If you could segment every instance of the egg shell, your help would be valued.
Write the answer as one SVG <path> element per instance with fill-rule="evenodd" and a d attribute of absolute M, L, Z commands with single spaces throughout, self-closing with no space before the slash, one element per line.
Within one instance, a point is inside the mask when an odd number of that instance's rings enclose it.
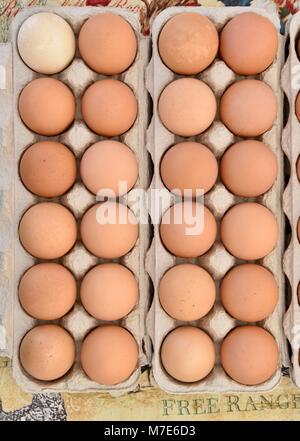
<path fill-rule="evenodd" d="M 161 30 L 158 42 L 159 52 L 163 62 L 173 71 L 179 74 L 190 75 L 199 73 L 209 66 L 215 58 L 218 50 L 219 40 L 217 31 L 213 23 L 206 17 L 202 15 L 194 13 L 188 13 L 184 12 L 175 16 L 168 20 Z"/>
<path fill-rule="evenodd" d="M 173 267 L 166 272 L 160 281 L 159 288 L 159 296 L 160 302 L 164 310 L 174 319 L 184 321 L 192 321 L 200 319 L 210 311 L 215 301 L 216 293 L 216 289 L 214 281 L 208 272 L 199 266 L 191 264 L 181 264 Z"/>
<path fill-rule="evenodd" d="M 158 107 L 158 111 L 161 121 L 169 131 L 177 135 L 185 137 L 192 136 L 202 133 L 210 126 L 214 119 L 216 114 L 216 99 L 211 89 L 203 81 L 193 78 L 180 78 L 169 83 L 162 92 L 159 98 Z"/>
<path fill-rule="evenodd" d="M 262 142 L 254 140 L 245 140 L 233 144 L 225 153 L 222 158 L 220 165 L 220 172 L 221 178 L 225 186 L 234 194 L 238 196 L 250 198 L 260 196 L 269 190 L 274 183 L 277 176 L 278 169 L 276 156 L 272 150 Z"/>
<path fill-rule="evenodd" d="M 220 294 L 222 303 L 224 307 L 231 316 L 238 320 L 246 322 L 257 322 L 266 319 L 269 315 L 273 313 L 278 301 L 278 286 L 272 273 L 262 266 L 254 264 L 243 264 L 234 267 L 226 274 L 221 283 L 220 288 Z"/>
<path fill-rule="evenodd" d="M 100 320 L 112 321 L 121 319 L 131 312 L 137 302 L 138 296 L 138 283 L 132 272 L 124 266 L 114 263 L 108 263 L 95 266 L 83 278 L 80 289 L 80 297 L 83 305 L 89 314 Z"/>
<path fill-rule="evenodd" d="M 233 329 L 225 338 L 221 347 L 221 362 L 224 369 L 229 376 L 239 383 L 246 385 L 258 385 L 269 379 L 275 372 L 278 367 L 279 359 L 279 350 L 275 339 L 269 332 L 262 328 L 257 326 L 243 326 Z"/>
<path fill-rule="evenodd" d="M 255 75 L 261 73 L 272 64 L 276 56 L 278 48 L 278 34 L 275 27 L 268 18 L 253 12 L 248 12 L 238 15 L 231 19 L 224 27 L 220 35 L 220 56 L 233 71 L 240 75 Z"/>
<path fill-rule="evenodd" d="M 138 178 L 138 164 L 135 156 L 131 149 L 124 144 L 120 142 L 112 140 L 105 140 L 96 143 L 89 147 L 85 152 L 80 163 L 80 172 L 83 183 L 92 193 L 110 197 L 123 195 L 132 189 Z"/>
<path fill-rule="evenodd" d="M 99 73 L 106 75 L 115 75 L 124 72 L 134 61 L 137 51 L 137 42 L 135 34 L 130 24 L 121 16 L 111 13 L 101 13 L 91 17 L 85 22 L 81 28 L 78 39 L 78 45 L 81 57 L 87 64 L 90 68 Z"/>
<path fill-rule="evenodd" d="M 269 254 L 274 248 L 278 239 L 278 226 L 274 214 L 266 207 L 257 203 L 246 202 L 235 205 L 226 213 L 221 222 L 221 239 L 224 245 L 231 254 L 238 258 L 248 260 L 254 260 L 262 258 Z"/>
<path fill-rule="evenodd" d="M 111 385 L 117 384 L 122 382 L 129 378 L 136 368 L 138 361 L 138 346 L 133 336 L 125 329 L 119 326 L 111 325 L 107 325 L 96 328 L 87 335 L 82 344 L 80 356 L 82 368 L 85 372 L 92 380 L 102 384 Z"/>
<path fill-rule="evenodd" d="M 27 18 L 22 24 L 18 33 L 17 42 L 18 50 L 21 57 L 28 67 L 37 72 L 50 75 L 57 73 L 65 69 L 71 62 L 75 55 L 76 43 L 74 34 L 72 29 L 68 22 L 58 15 L 50 12 L 38 12 Z"/>
<path fill-rule="evenodd" d="M 68 191 L 75 181 L 77 165 L 75 156 L 67 147 L 60 143 L 55 141 L 41 141 L 30 146 L 24 153 L 20 161 L 20 176 L 24 185 L 33 193 L 40 196 L 50 198 L 59 196 Z"/>
<path fill-rule="evenodd" d="M 21 341 L 19 353 L 22 366 L 27 373 L 38 380 L 47 381 L 53 381 L 65 375 L 71 368 L 75 360 L 75 343 L 71 335 L 62 327 L 52 324 L 43 324 L 35 327 L 28 332 Z"/>
<path fill-rule="evenodd" d="M 62 205 L 51 202 L 43 202 L 32 206 L 26 211 L 21 220 L 19 226 L 19 234 L 20 240 L 24 248 L 33 256 L 42 259 L 53 259 L 58 258 L 66 254 L 74 246 L 77 236 L 77 226 L 75 218 L 69 210 Z"/>
<path fill-rule="evenodd" d="M 71 90 L 62 82 L 53 78 L 46 77 L 42 77 L 33 80 L 24 87 L 19 97 L 18 108 L 20 116 L 25 125 L 31 130 L 41 135 L 50 136 L 58 135 L 66 130 L 71 124 L 75 117 L 75 98 Z"/>
<path fill-rule="evenodd" d="M 19 286 L 18 294 L 21 305 L 28 314 L 37 319 L 44 320 L 56 320 L 68 313 L 75 303 L 77 291 L 76 280 L 70 271 L 63 266 L 55 263 L 40 263 L 29 268 L 22 277 Z"/>
<path fill-rule="evenodd" d="M 191 196 L 196 197 L 209 191 L 214 185 L 216 181 L 218 172 L 218 165 L 215 157 L 211 150 L 202 144 L 194 142 L 181 142 L 171 147 L 163 156 L 160 166 L 160 171 L 162 179 L 167 188 L 175 194 L 183 196 L 187 191 L 191 191 Z"/>
<path fill-rule="evenodd" d="M 121 81 L 112 79 L 105 79 L 94 82 L 83 94 L 81 105 L 82 116 L 87 126 L 97 134 L 108 137 L 118 136 L 128 131 L 135 122 L 137 115 L 137 101 L 130 87 Z"/>
<path fill-rule="evenodd" d="M 175 204 L 168 209 L 163 215 L 160 226 L 160 236 L 163 243 L 167 250 L 176 256 L 183 257 L 196 257 L 204 254 L 210 249 L 214 242 L 216 237 L 217 229 L 215 218 L 208 208 L 199 203 L 186 201 L 184 202 Z"/>
<path fill-rule="evenodd" d="M 101 204 L 97 204 L 91 207 L 83 216 L 80 227 L 81 239 L 85 247 L 93 254 L 99 257 L 110 259 L 118 258 L 128 253 L 134 246 L 138 238 L 139 230 L 137 220 L 132 211 L 122 204 L 111 202 L 106 202 Z"/>
<path fill-rule="evenodd" d="M 215 347 L 210 337 L 205 332 L 198 328 L 190 326 L 182 326 L 175 329 L 168 334 L 164 340 L 161 347 L 161 359 L 163 366 L 169 375 L 181 382 L 192 382 L 199 381 L 207 376 L 213 368 L 215 363 Z"/>
<path fill-rule="evenodd" d="M 262 81 L 254 79 L 245 79 L 233 83 L 223 94 L 220 101 L 220 117 L 222 121 L 229 130 L 237 136 L 246 137 L 255 137 L 261 135 L 272 128 L 277 115 L 277 102 L 276 97 L 271 87 Z"/>

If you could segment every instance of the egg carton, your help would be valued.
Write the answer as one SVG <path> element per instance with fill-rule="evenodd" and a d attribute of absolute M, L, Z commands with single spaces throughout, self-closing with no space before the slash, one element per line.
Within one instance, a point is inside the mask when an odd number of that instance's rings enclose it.
<path fill-rule="evenodd" d="M 241 323 L 229 316 L 220 303 L 219 283 L 228 270 L 241 261 L 229 254 L 221 243 L 219 233 L 213 247 L 204 255 L 194 259 L 184 259 L 175 257 L 166 250 L 161 241 L 159 231 L 159 224 L 154 225 L 154 238 L 147 256 L 147 268 L 154 286 L 154 298 L 147 319 L 147 327 L 153 345 L 152 371 L 154 380 L 160 388 L 169 393 L 189 393 L 227 391 L 265 391 L 274 388 L 281 380 L 281 365 L 288 366 L 286 341 L 283 334 L 282 323 L 285 307 L 284 276 L 282 266 L 282 261 L 284 246 L 284 218 L 281 206 L 281 197 L 284 186 L 283 163 L 283 153 L 281 149 L 282 111 L 283 96 L 280 87 L 280 75 L 283 62 L 283 37 L 279 35 L 279 49 L 273 64 L 263 73 L 254 77 L 270 85 L 277 97 L 278 115 L 273 127 L 259 138 L 273 150 L 278 160 L 278 176 L 272 188 L 262 196 L 251 200 L 258 202 L 269 208 L 276 216 L 279 229 L 279 237 L 276 248 L 266 257 L 256 262 L 271 270 L 275 277 L 279 287 L 279 300 L 275 310 L 268 318 L 258 324 L 271 332 L 279 346 L 281 357 L 281 364 L 272 378 L 258 386 L 244 386 L 231 379 L 222 368 L 220 362 L 220 344 L 228 332 Z M 157 44 L 160 32 L 165 23 L 172 17 L 183 12 L 193 12 L 207 16 L 214 24 L 219 32 L 231 18 L 245 12 L 249 12 L 249 8 L 241 7 L 212 8 L 200 7 L 172 7 L 161 12 L 152 22 L 152 38 L 153 48 L 152 57 L 147 70 L 147 86 L 153 101 L 153 117 L 147 133 L 147 145 L 154 164 L 154 175 L 150 189 L 166 189 L 160 177 L 160 161 L 164 153 L 172 144 L 185 140 L 196 140 L 208 146 L 213 152 L 218 160 L 229 146 L 240 139 L 230 132 L 221 122 L 218 113 L 211 127 L 199 136 L 188 138 L 176 136 L 167 130 L 161 122 L 157 110 L 159 97 L 164 87 L 178 76 L 166 67 L 160 59 Z M 158 287 L 160 279 L 169 268 L 181 262 L 194 263 L 204 268 L 213 276 L 217 286 L 217 298 L 213 309 L 201 320 L 190 322 L 176 321 L 166 314 L 160 304 L 158 296 Z M 205 379 L 191 384 L 179 382 L 169 376 L 163 368 L 160 358 L 160 347 L 165 337 L 172 329 L 185 324 L 194 325 L 206 331 L 216 344 L 216 366 Z M 196 76 L 210 86 L 216 96 L 218 104 L 225 89 L 240 78 L 217 56 L 211 66 Z M 204 197 L 205 204 L 215 216 L 218 224 L 226 211 L 232 206 L 247 199 L 237 197 L 230 193 L 218 178 L 216 185 Z M 279 32 L 280 25 L 277 15 L 269 13 L 262 9 L 251 7 L 252 11 L 269 18 Z M 162 215 L 175 200 L 169 194 L 158 209 L 160 220 Z"/>
<path fill-rule="evenodd" d="M 138 42 L 138 52 L 133 65 L 125 72 L 112 78 L 120 79 L 132 88 L 138 101 L 138 117 L 132 128 L 123 135 L 114 138 L 128 145 L 135 152 L 139 165 L 139 177 L 135 186 L 128 195 L 128 205 L 139 219 L 131 195 L 138 189 L 146 190 L 150 183 L 149 154 L 145 147 L 145 133 L 148 120 L 148 94 L 144 86 L 144 71 L 148 62 L 149 40 L 141 35 L 139 21 L 136 15 L 119 8 L 82 7 L 44 8 L 28 8 L 19 13 L 14 20 L 12 31 L 12 46 L 1 46 L 1 60 L 12 56 L 13 66 L 13 75 L 9 60 L 1 66 L 0 71 L 5 78 L 5 85 L 0 89 L 1 109 L 11 100 L 11 112 L 1 111 L 2 140 L 6 144 L 1 153 L 1 186 L 3 190 L 3 197 L 1 201 L 1 229 L 6 231 L 1 239 L 2 257 L 1 285 L 3 298 L 11 298 L 0 309 L 0 315 L 3 319 L 0 323 L 0 347 L 5 348 L 5 352 L 13 357 L 13 374 L 18 384 L 25 390 L 30 392 L 49 391 L 63 391 L 74 392 L 101 391 L 119 394 L 134 390 L 138 387 L 141 370 L 148 362 L 148 354 L 144 351 L 145 317 L 149 300 L 149 278 L 144 268 L 145 254 L 150 242 L 150 226 L 140 224 L 138 241 L 132 250 L 122 258 L 113 260 L 123 264 L 135 274 L 139 284 L 139 300 L 134 310 L 123 319 L 116 322 L 130 331 L 139 345 L 139 359 L 137 368 L 127 380 L 115 386 L 105 386 L 92 381 L 88 378 L 80 367 L 79 356 L 81 343 L 86 334 L 95 327 L 104 323 L 91 317 L 84 309 L 78 297 L 75 307 L 65 316 L 55 322 L 67 329 L 74 337 L 76 344 L 76 362 L 70 372 L 57 381 L 47 382 L 37 381 L 26 374 L 19 361 L 18 353 L 20 341 L 26 332 L 41 321 L 36 320 L 27 315 L 18 302 L 18 284 L 23 273 L 30 267 L 39 261 L 28 254 L 19 242 L 18 235 L 18 224 L 24 212 L 35 203 L 45 200 L 32 194 L 23 186 L 18 173 L 18 166 L 20 157 L 26 148 L 35 142 L 46 139 L 58 140 L 70 147 L 76 156 L 78 164 L 83 153 L 91 144 L 104 138 L 92 133 L 82 120 L 80 112 L 80 99 L 84 91 L 92 82 L 106 77 L 93 72 L 80 58 L 77 50 L 74 60 L 63 72 L 52 76 L 68 85 L 76 96 L 77 110 L 75 121 L 67 131 L 56 137 L 45 137 L 32 133 L 22 122 L 18 113 L 18 97 L 24 86 L 34 79 L 41 76 L 28 68 L 19 56 L 16 44 L 18 31 L 22 23 L 33 14 L 46 11 L 56 13 L 65 19 L 72 27 L 77 38 L 81 27 L 88 18 L 96 14 L 111 12 L 121 16 L 133 26 Z M 100 259 L 89 253 L 78 239 L 74 247 L 63 257 L 57 261 L 70 269 L 79 283 L 84 275 L 91 267 L 108 260 Z M 96 203 L 96 197 L 89 192 L 77 176 L 76 184 L 64 195 L 50 200 L 58 202 L 70 209 L 78 221 L 89 207 Z"/>
<path fill-rule="evenodd" d="M 289 113 L 288 120 L 282 134 L 282 147 L 289 161 L 290 167 L 290 178 L 283 196 L 283 208 L 291 227 L 291 234 L 289 243 L 284 256 L 284 270 L 290 284 L 290 303 L 284 318 L 284 329 L 291 347 L 291 359 L 292 363 L 291 376 L 296 385 L 300 388 L 300 370 L 299 361 L 300 339 L 300 308 L 298 300 L 297 291 L 300 280 L 300 270 L 299 266 L 300 258 L 300 245 L 297 235 L 297 224 L 300 217 L 300 184 L 297 176 L 296 167 L 297 160 L 300 154 L 300 148 L 299 144 L 300 134 L 300 123 L 297 118 L 295 111 L 295 103 L 300 87 L 299 75 L 300 73 L 300 62 L 296 52 L 295 45 L 300 35 L 300 12 L 293 16 L 288 25 L 289 46 L 288 47 L 288 56 L 282 71 L 281 83 L 289 104 Z"/>

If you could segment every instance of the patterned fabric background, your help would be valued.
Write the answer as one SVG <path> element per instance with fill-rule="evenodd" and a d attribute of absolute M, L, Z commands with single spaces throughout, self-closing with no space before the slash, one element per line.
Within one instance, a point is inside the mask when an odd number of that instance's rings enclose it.
<path fill-rule="evenodd" d="M 39 394 L 33 395 L 23 392 L 15 383 L 12 377 L 11 361 L 0 357 L 0 421 L 27 420 L 169 420 L 300 420 L 300 391 L 296 389 L 287 377 L 283 377 L 280 386 L 270 393 L 263 394 L 203 394 L 195 396 L 183 396 L 169 395 L 156 388 L 150 386 L 148 371 L 143 373 L 139 390 L 130 394 L 118 398 L 103 394 Z M 169 6 L 194 6 L 198 5 L 218 7 L 231 6 L 250 6 L 263 7 L 273 11 L 277 11 L 282 21 L 282 27 L 290 14 L 296 13 L 300 7 L 300 1 L 287 0 L 137 0 L 0 0 L 0 42 L 5 42 L 9 40 L 9 29 L 12 18 L 23 8 L 33 6 L 109 6 L 126 8 L 140 13 L 141 24 L 145 35 L 149 35 L 149 22 L 157 13 Z"/>

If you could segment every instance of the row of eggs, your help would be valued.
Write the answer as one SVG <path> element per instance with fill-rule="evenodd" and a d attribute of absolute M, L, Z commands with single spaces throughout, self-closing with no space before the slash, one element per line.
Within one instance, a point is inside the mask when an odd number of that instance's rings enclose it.
<path fill-rule="evenodd" d="M 215 118 L 217 105 L 215 95 L 208 85 L 199 79 L 186 77 L 175 80 L 168 84 L 161 93 L 158 104 L 158 111 L 161 121 L 169 131 L 179 136 L 188 137 L 197 135 L 209 128 Z M 222 121 L 229 130 L 237 136 L 246 137 L 255 137 L 267 132 L 272 126 L 277 116 L 277 104 L 276 97 L 271 87 L 259 80 L 253 79 L 245 79 L 234 83 L 225 91 L 220 101 L 220 116 Z M 31 81 L 20 93 L 18 107 L 20 116 L 25 125 L 32 131 L 41 135 L 50 136 L 58 135 L 68 129 L 75 119 L 76 101 L 70 89 L 62 82 L 53 78 L 42 77 Z M 113 79 L 103 79 L 95 82 L 87 88 L 82 97 L 81 110 L 83 119 L 89 128 L 98 135 L 109 137 L 118 136 L 128 131 L 135 122 L 138 110 L 137 101 L 131 89 L 123 82 Z M 256 107 L 259 101 L 261 106 Z"/>
<path fill-rule="evenodd" d="M 252 12 L 248 12 L 236 16 L 227 23 L 222 30 L 219 38 L 217 30 L 209 18 L 197 13 L 181 13 L 169 19 L 162 29 L 158 41 L 159 54 L 164 64 L 177 74 L 192 75 L 199 73 L 208 67 L 215 59 L 219 50 L 220 56 L 233 71 L 240 75 L 255 75 L 260 73 L 271 65 L 276 56 L 278 45 L 278 36 L 275 27 L 267 18 Z M 81 27 L 78 38 L 78 47 L 80 55 L 87 65 L 96 72 L 105 75 L 115 75 L 123 72 L 130 67 L 136 57 L 137 49 L 137 40 L 131 25 L 121 16 L 110 13 L 102 13 L 89 18 Z M 65 69 L 72 61 L 75 55 L 76 47 L 75 37 L 71 26 L 61 17 L 52 13 L 37 13 L 28 18 L 22 25 L 19 30 L 17 42 L 19 53 L 24 62 L 34 71 L 45 74 L 55 74 Z"/>
<path fill-rule="evenodd" d="M 117 384 L 127 380 L 137 367 L 138 359 L 138 345 L 131 333 L 124 328 L 117 325 L 103 325 L 90 331 L 82 342 L 80 352 L 80 360 L 83 370 L 90 379 L 100 384 L 111 385 Z M 274 338 L 269 332 L 258 326 L 241 326 L 233 329 L 223 340 L 220 352 L 222 365 L 225 371 L 233 380 L 246 385 L 257 385 L 269 379 L 277 369 L 279 360 L 279 351 L 278 346 Z M 44 381 L 51 381 L 63 377 L 73 366 L 76 354 L 75 343 L 71 335 L 63 328 L 54 324 L 37 325 L 25 334 L 20 345 L 20 361 L 23 367 L 32 377 Z M 202 380 L 214 369 L 216 354 L 214 343 L 208 334 L 199 328 L 192 326 L 180 326 L 171 331 L 165 338 L 162 344 L 160 354 L 162 363 L 167 373 L 178 381 L 190 383 Z"/>
<path fill-rule="evenodd" d="M 262 266 L 255 264 L 243 264 L 232 268 L 225 276 L 221 282 L 220 293 L 222 303 L 226 310 L 237 320 L 248 322 L 257 322 L 263 320 L 274 311 L 278 298 L 278 287 L 274 277 L 271 272 Z M 117 263 L 104 263 L 94 267 L 85 274 L 80 286 L 80 299 L 87 312 L 97 319 L 107 321 L 113 321 L 121 319 L 131 312 L 136 304 L 138 296 L 138 284 L 132 272 L 124 266 Z M 75 303 L 77 295 L 76 280 L 70 271 L 60 264 L 52 263 L 40 263 L 29 268 L 22 277 L 19 286 L 19 299 L 22 306 L 29 315 L 40 320 L 56 320 L 68 313 Z M 168 270 L 163 276 L 159 285 L 159 300 L 166 313 L 176 320 L 185 321 L 193 321 L 201 319 L 209 312 L 215 303 L 216 295 L 216 287 L 213 279 L 209 273 L 198 265 L 190 264 L 179 264 Z"/>
<path fill-rule="evenodd" d="M 138 178 L 138 164 L 134 152 L 123 143 L 113 140 L 104 140 L 96 143 L 89 147 L 82 156 L 80 163 L 80 174 L 83 184 L 95 195 L 109 196 L 112 191 L 115 196 L 121 196 L 132 189 Z M 27 189 L 38 196 L 49 198 L 61 196 L 71 188 L 76 179 L 77 169 L 76 158 L 69 148 L 56 141 L 40 141 L 27 148 L 21 158 L 19 170 L 21 179 Z M 220 176 L 225 186 L 235 195 L 245 197 L 256 197 L 262 195 L 272 187 L 277 175 L 277 162 L 275 154 L 262 142 L 254 140 L 246 140 L 233 144 L 224 154 L 220 163 Z M 161 177 L 166 187 L 175 194 L 182 196 L 186 190 L 191 191 L 191 196 L 195 197 L 200 188 L 205 194 L 215 185 L 218 174 L 218 166 L 217 161 L 211 150 L 202 144 L 195 142 L 189 141 L 175 144 L 169 148 L 162 158 L 160 166 Z M 124 185 L 124 190 L 120 185 L 121 181 Z"/>
<path fill-rule="evenodd" d="M 221 222 L 220 230 L 221 240 L 228 251 L 235 257 L 246 260 L 255 260 L 263 258 L 273 250 L 276 244 L 278 236 L 278 226 L 274 214 L 267 208 L 260 204 L 252 202 L 246 202 L 235 205 L 226 212 Z M 125 255 L 133 248 L 138 238 L 139 232 L 138 222 L 133 212 L 123 204 L 107 200 L 107 202 L 95 204 L 86 211 L 81 220 L 80 229 L 82 243 L 95 256 L 107 259 L 114 259 Z M 19 225 L 19 234 L 22 245 L 32 256 L 42 259 L 56 259 L 65 255 L 75 244 L 77 237 L 77 223 L 71 212 L 62 205 L 52 202 L 42 202 L 32 206 L 24 213 Z M 171 206 L 163 215 L 160 226 L 160 236 L 165 247 L 174 255 L 180 257 L 197 257 L 206 253 L 214 244 L 217 233 L 217 226 L 215 218 L 207 207 L 197 202 L 185 201 Z M 189 229 L 195 228 L 191 234 Z"/>

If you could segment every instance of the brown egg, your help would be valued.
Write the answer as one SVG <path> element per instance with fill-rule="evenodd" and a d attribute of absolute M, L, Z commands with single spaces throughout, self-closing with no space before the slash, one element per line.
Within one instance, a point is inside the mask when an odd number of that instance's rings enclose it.
<path fill-rule="evenodd" d="M 43 197 L 56 197 L 65 193 L 74 184 L 76 177 L 76 160 L 74 155 L 67 147 L 60 143 L 55 141 L 43 141 L 34 144 L 27 149 L 23 155 L 20 162 L 20 175 L 24 185 L 33 193 Z"/>
<path fill-rule="evenodd" d="M 95 266 L 85 276 L 82 281 L 80 291 L 81 302 L 89 314 L 100 320 L 118 320 L 124 317 L 131 312 L 137 302 L 138 294 L 138 283 L 132 272 L 125 267 L 116 263 L 108 263 Z"/>
<path fill-rule="evenodd" d="M 263 320 L 273 312 L 276 306 L 278 299 L 278 286 L 272 273 L 262 266 L 253 264 L 243 264 L 235 267 L 228 272 L 222 281 L 220 288 L 221 300 L 224 307 L 230 315 L 238 320 L 248 322 L 255 322 Z"/>
<path fill-rule="evenodd" d="M 257 13 L 251 12 L 247 12 L 238 15 L 233 18 L 226 24 L 221 33 L 220 38 L 220 56 L 233 71 L 240 75 L 254 75 L 260 73 L 270 66 L 275 59 L 278 47 L 278 34 L 275 27 L 270 20 Z"/>
<path fill-rule="evenodd" d="M 99 257 L 110 259 L 118 258 L 128 253 L 134 246 L 138 238 L 139 230 L 137 220 L 133 212 L 124 205 L 113 202 L 106 202 L 93 205 L 84 215 L 82 219 L 80 228 L 82 241 L 85 247 L 93 254 Z"/>
<path fill-rule="evenodd" d="M 221 222 L 221 239 L 224 245 L 231 254 L 238 258 L 248 260 L 256 260 L 264 257 L 270 253 L 274 248 L 278 239 L 278 226 L 274 214 L 267 208 L 257 203 L 248 202 L 238 204 L 234 206 L 226 213 Z"/>
<path fill-rule="evenodd" d="M 75 279 L 71 272 L 63 266 L 55 263 L 42 263 L 31 267 L 25 273 L 21 279 L 19 286 L 19 299 L 23 308 L 28 314 L 37 319 L 44 320 L 55 320 L 65 315 L 73 306 L 76 300 L 77 287 Z"/>
<path fill-rule="evenodd" d="M 78 44 L 81 57 L 91 69 L 101 74 L 108 75 L 112 75 L 119 74 L 126 70 L 133 62 L 135 58 L 137 50 L 137 42 L 135 34 L 129 23 L 120 16 L 112 13 L 100 13 L 89 18 L 83 25 L 79 33 Z"/>
<path fill-rule="evenodd" d="M 117 384 L 127 380 L 132 374 L 137 367 L 139 351 L 137 343 L 131 333 L 119 326 L 111 325 L 105 325 L 95 329 L 87 335 L 82 344 L 80 357 L 82 368 L 90 379 L 100 384 L 111 385 Z"/>
<path fill-rule="evenodd" d="M 159 52 L 162 60 L 171 70 L 179 74 L 189 75 L 196 74 L 202 71 L 212 63 L 216 56 L 218 50 L 219 40 L 217 31 L 213 23 L 206 17 L 198 13 L 182 13 L 171 17 L 163 27 L 160 33 L 158 43 Z"/>
<path fill-rule="evenodd" d="M 37 325 L 26 334 L 21 342 L 19 353 L 21 365 L 27 373 L 38 380 L 49 381 L 55 380 L 60 378 L 70 370 L 75 360 L 75 343 L 71 335 L 63 328 L 54 324 Z"/>
<path fill-rule="evenodd" d="M 112 79 L 107 79 L 94 82 L 85 92 L 82 98 L 81 108 L 83 119 L 90 129 L 99 135 L 110 137 L 120 135 L 129 130 L 136 120 L 137 114 L 137 101 L 130 87 L 120 81 Z"/>
<path fill-rule="evenodd" d="M 215 301 L 216 293 L 215 283 L 209 273 L 201 267 L 191 264 L 180 264 L 169 269 L 162 278 L 159 285 L 159 296 L 160 302 L 164 310 L 172 317 L 177 320 L 186 321 L 198 320 L 207 314 L 213 306 Z"/>
<path fill-rule="evenodd" d="M 216 111 L 216 100 L 212 91 L 204 82 L 194 78 L 180 78 L 168 84 L 162 92 L 159 99 L 158 106 L 158 110 L 161 121 L 170 132 L 185 137 L 197 135 L 205 131 L 212 123 L 215 117 Z"/>
<path fill-rule="evenodd" d="M 163 157 L 160 167 L 160 171 L 162 179 L 166 187 L 175 194 L 183 196 L 186 189 L 192 192 L 186 196 L 194 196 L 201 195 L 202 191 L 207 192 L 212 188 L 216 181 L 218 172 L 218 167 L 216 159 L 213 153 L 205 146 L 199 143 L 193 142 L 182 142 L 175 145 L 168 150 Z"/>
<path fill-rule="evenodd" d="M 138 177 L 138 164 L 135 155 L 131 149 L 124 144 L 120 142 L 112 140 L 105 140 L 96 143 L 86 150 L 81 160 L 80 168 L 80 172 L 82 180 L 85 185 L 92 193 L 96 194 L 100 193 L 101 196 L 115 197 L 127 193 L 134 185 Z"/>
<path fill-rule="evenodd" d="M 215 361 L 215 348 L 212 340 L 205 332 L 198 328 L 191 326 L 183 326 L 175 329 L 168 334 L 164 340 L 161 347 L 161 361 L 167 373 L 176 380 L 183 382 L 191 382 L 200 381 L 208 375 L 214 367 Z"/>
<path fill-rule="evenodd" d="M 297 116 L 299 123 L 300 121 L 300 94 L 299 92 L 296 99 L 295 108 L 296 116 Z"/>
<path fill-rule="evenodd" d="M 249 198 L 261 195 L 270 189 L 274 183 L 277 175 L 277 161 L 276 156 L 271 149 L 261 142 L 254 140 L 245 140 L 232 145 L 225 153 L 222 158 L 220 166 L 220 170 L 221 178 L 225 186 L 235 195 Z"/>
<path fill-rule="evenodd" d="M 42 77 L 33 80 L 23 89 L 19 97 L 18 107 L 20 116 L 26 126 L 31 130 L 41 135 L 50 136 L 56 135 L 65 131 L 71 124 L 75 117 L 75 97 L 69 88 L 62 82 L 53 78 Z"/>
<path fill-rule="evenodd" d="M 270 130 L 275 121 L 277 114 L 277 102 L 275 94 L 269 85 L 261 81 L 253 79 L 248 79 L 235 82 L 227 89 L 221 98 L 220 103 L 220 116 L 222 121 L 232 133 L 238 136 L 245 137 L 256 137 Z"/>
<path fill-rule="evenodd" d="M 221 362 L 225 371 L 233 380 L 245 385 L 258 385 L 270 379 L 277 370 L 279 362 L 279 351 L 278 346 L 274 338 L 269 332 L 262 328 L 257 326 L 242 326 L 234 329 L 226 336 L 221 346 Z"/>
<path fill-rule="evenodd" d="M 72 248 L 76 240 L 77 234 L 77 227 L 75 218 L 69 210 L 60 204 L 49 202 L 43 202 L 32 206 L 26 211 L 21 220 L 19 226 L 19 234 L 20 240 L 24 248 L 33 256 L 42 259 L 55 259 L 63 256 Z"/>
<path fill-rule="evenodd" d="M 165 247 L 173 254 L 180 257 L 196 257 L 202 255 L 208 251 L 215 241 L 217 229 L 215 219 L 209 209 L 201 204 L 187 201 L 182 203 L 178 203 L 169 208 L 162 217 L 160 228 L 160 233 L 161 239 Z"/>

